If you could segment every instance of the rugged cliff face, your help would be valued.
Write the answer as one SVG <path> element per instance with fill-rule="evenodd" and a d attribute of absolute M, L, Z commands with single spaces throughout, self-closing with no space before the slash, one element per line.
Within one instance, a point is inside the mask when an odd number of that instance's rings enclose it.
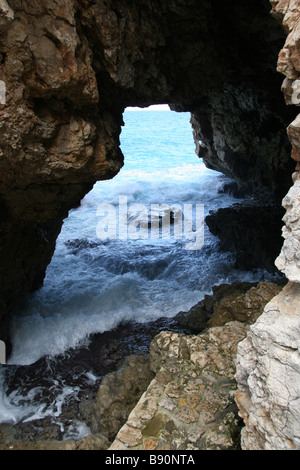
<path fill-rule="evenodd" d="M 205 0 L 135 0 L 128 2 L 121 0 L 29 0 L 0 0 L 0 78 L 6 85 L 6 100 L 0 107 L 1 120 L 0 147 L 0 232 L 1 338 L 7 340 L 8 314 L 26 294 L 40 286 L 55 247 L 55 240 L 68 213 L 92 187 L 96 181 L 113 177 L 124 163 L 119 144 L 123 109 L 130 104 L 144 106 L 155 103 L 169 103 L 174 110 L 191 110 L 197 152 L 210 168 L 218 169 L 236 179 L 239 187 L 269 199 L 280 198 L 288 191 L 293 165 L 290 158 L 290 144 L 286 135 L 286 127 L 295 118 L 294 108 L 286 106 L 280 90 L 281 76 L 276 71 L 277 56 L 285 41 L 285 31 L 271 15 L 269 0 L 255 0 L 250 2 Z"/>
<path fill-rule="evenodd" d="M 265 308 L 264 313 L 250 330 L 246 339 L 239 345 L 236 377 L 239 389 L 236 395 L 236 401 L 246 425 L 243 431 L 242 438 L 243 449 L 250 450 L 283 450 L 300 449 L 299 424 L 300 420 L 299 397 L 299 382 L 300 360 L 299 355 L 300 321 L 299 317 L 300 307 L 300 265 L 299 261 L 300 247 L 299 229 L 300 225 L 300 121 L 298 116 L 287 129 L 293 147 L 292 156 L 297 163 L 296 170 L 293 176 L 294 184 L 282 202 L 287 212 L 284 218 L 285 226 L 283 230 L 284 246 L 276 262 L 277 266 L 291 282 Z M 299 47 L 300 1 L 272 1 L 274 16 L 283 24 L 288 36 L 285 44 L 279 56 L 278 70 L 287 76 L 283 84 L 283 91 L 287 104 L 299 104 L 299 74 L 300 70 Z"/>
<path fill-rule="evenodd" d="M 299 237 L 300 121 L 295 105 L 299 105 L 299 38 L 300 0 L 272 0 L 272 11 L 268 0 L 239 1 L 193 0 L 43 0 L 0 0 L 0 230 L 0 339 L 8 340 L 9 314 L 24 296 L 41 285 L 64 219 L 97 180 L 112 178 L 124 164 L 119 145 L 123 109 L 129 105 L 144 106 L 155 103 L 169 103 L 175 111 L 191 111 L 197 153 L 209 167 L 221 171 L 235 179 L 240 189 L 254 194 L 259 199 L 278 201 L 288 192 L 283 204 L 286 210 L 283 249 L 275 264 L 292 282 L 265 308 L 265 312 L 239 347 L 237 370 L 238 390 L 236 400 L 246 424 L 243 434 L 243 448 L 299 448 L 299 325 L 300 241 Z M 281 92 L 282 74 L 286 76 L 283 85 L 285 101 Z"/>

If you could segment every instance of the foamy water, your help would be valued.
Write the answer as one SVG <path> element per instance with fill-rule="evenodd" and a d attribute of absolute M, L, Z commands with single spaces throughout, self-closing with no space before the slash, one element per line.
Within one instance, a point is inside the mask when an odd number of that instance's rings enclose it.
<path fill-rule="evenodd" d="M 125 156 L 125 166 L 113 180 L 97 183 L 92 192 L 85 197 L 79 208 L 71 211 L 57 242 L 56 252 L 48 269 L 43 289 L 29 297 L 23 308 L 15 316 L 12 323 L 13 352 L 8 364 L 29 365 L 44 356 L 54 357 L 88 342 L 90 335 L 110 330 L 121 323 L 133 321 L 143 323 L 155 320 L 161 317 L 172 317 L 180 311 L 186 311 L 201 300 L 216 284 L 270 279 L 270 275 L 262 271 L 245 272 L 233 269 L 231 255 L 218 252 L 218 243 L 205 226 L 205 243 L 200 251 L 187 251 L 183 240 L 117 240 L 99 240 L 96 233 L 98 223 L 97 208 L 102 204 L 111 204 L 117 209 L 120 195 L 126 196 L 129 204 L 139 203 L 149 207 L 153 204 L 203 204 L 206 216 L 210 211 L 229 206 L 239 201 L 220 191 L 229 179 L 207 168 L 195 155 L 189 114 L 166 111 L 125 112 L 124 120 L 126 124 L 121 136 L 121 147 Z M 2 371 L 2 389 L 0 397 L 0 422 L 13 422 L 45 416 L 59 417 L 61 405 L 70 393 L 77 394 L 77 389 L 71 390 L 67 385 L 58 391 L 54 410 L 52 405 L 37 404 L 35 398 L 39 390 L 33 389 L 24 406 L 19 406 L 17 391 L 7 396 L 5 386 L 4 371 Z"/>

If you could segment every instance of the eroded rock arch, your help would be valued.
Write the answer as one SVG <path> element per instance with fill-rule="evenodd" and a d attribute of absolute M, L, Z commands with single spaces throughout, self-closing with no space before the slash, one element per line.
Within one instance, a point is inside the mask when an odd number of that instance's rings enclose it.
<path fill-rule="evenodd" d="M 298 78 L 300 65 L 297 43 L 293 34 L 299 20 L 299 2 L 272 1 L 273 11 L 268 0 L 239 1 L 195 0 L 95 0 L 27 0 L 0 0 L 0 77 L 6 86 L 5 102 L 0 107 L 0 233 L 1 237 L 0 256 L 1 289 L 0 304 L 1 339 L 8 340 L 9 314 L 26 294 L 40 286 L 53 253 L 62 222 L 70 209 L 76 206 L 97 180 L 112 178 L 124 164 L 119 145 L 123 109 L 128 105 L 144 106 L 156 103 L 169 103 L 173 110 L 191 112 L 197 151 L 209 167 L 221 171 L 235 179 L 240 188 L 266 200 L 280 201 L 290 187 L 295 164 L 290 157 L 291 147 L 286 131 L 290 123 L 289 133 L 293 146 L 293 157 L 299 162 L 299 140 L 297 110 L 293 104 L 294 83 Z M 285 202 L 288 208 L 286 242 L 277 266 L 288 275 L 293 270 L 293 281 L 299 282 L 299 241 L 294 235 L 295 215 L 291 216 L 291 207 L 299 196 L 298 163 L 293 192 Z M 286 100 L 293 106 L 286 106 L 281 90 L 282 74 L 287 76 L 284 86 Z M 247 399 L 251 402 L 251 392 L 247 390 Z M 279 50 L 279 73 L 276 68 Z"/>

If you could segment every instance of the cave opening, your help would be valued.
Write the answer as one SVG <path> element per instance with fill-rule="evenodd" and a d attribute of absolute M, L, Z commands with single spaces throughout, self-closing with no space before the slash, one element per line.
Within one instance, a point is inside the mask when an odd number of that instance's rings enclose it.
<path fill-rule="evenodd" d="M 277 209 L 290 186 L 290 177 L 293 169 L 286 129 L 296 112 L 286 106 L 280 88 L 283 78 L 275 71 L 278 54 L 285 40 L 285 32 L 271 14 L 268 0 L 257 0 L 251 5 L 232 0 L 228 4 L 207 0 L 201 5 L 195 1 L 155 9 L 152 3 L 139 6 L 135 2 L 127 8 L 120 1 L 120 9 L 113 8 L 113 2 L 96 2 L 88 13 L 79 9 L 74 20 L 74 36 L 78 42 L 71 67 L 68 61 L 73 52 L 59 46 L 61 38 L 57 38 L 54 31 L 40 31 L 43 46 L 49 53 L 49 57 L 38 52 L 38 41 L 34 41 L 33 52 L 28 59 L 28 68 L 38 69 L 37 77 L 26 77 L 23 111 L 19 105 L 12 114 L 23 116 L 25 122 L 34 116 L 34 124 L 20 135 L 19 147 L 8 152 L 7 164 L 3 159 L 3 204 L 4 210 L 2 262 L 3 294 L 0 300 L 3 313 L 2 338 L 9 341 L 8 329 L 11 313 L 20 300 L 42 285 L 46 268 L 51 259 L 62 221 L 70 209 L 76 206 L 97 180 L 109 179 L 119 171 L 121 164 L 119 137 L 123 108 L 129 104 L 139 106 L 153 102 L 178 103 L 171 108 L 181 112 L 191 112 L 195 140 L 201 142 L 196 151 L 208 168 L 219 171 L 236 180 L 239 188 L 268 202 L 275 197 Z M 64 65 L 64 52 L 68 71 L 66 78 L 61 75 L 63 68 L 54 69 L 55 60 Z M 83 73 L 75 76 L 69 73 L 77 59 L 82 67 Z M 17 21 L 32 14 L 17 8 Z M 217 236 L 224 231 L 212 220 L 211 228 Z M 110 34 L 106 35 L 102 29 L 113 32 L 113 46 L 109 44 Z M 141 20 L 144 30 L 142 35 L 135 27 Z M 5 136 L 3 144 L 6 150 L 10 145 Z M 99 24 L 99 16 L 108 20 Z M 280 227 L 275 230 L 280 238 Z M 34 88 L 35 79 L 39 84 Z"/>
<path fill-rule="evenodd" d="M 172 328 L 172 316 L 196 303 L 214 285 L 225 282 L 278 279 L 274 261 L 281 247 L 281 201 L 291 184 L 291 175 L 295 165 L 290 158 L 291 148 L 285 130 L 296 114 L 295 109 L 286 106 L 280 88 L 283 77 L 275 71 L 278 54 L 285 41 L 285 31 L 271 15 L 268 0 L 218 2 L 214 0 L 163 2 L 131 2 L 127 5 L 120 0 L 95 1 L 87 11 L 78 1 L 76 11 L 45 9 L 46 27 L 36 28 L 40 13 L 15 3 L 16 24 L 22 24 L 22 48 L 19 36 L 10 31 L 1 64 L 8 81 L 7 131 L 0 137 L 2 143 L 0 208 L 2 215 L 0 256 L 3 292 L 0 301 L 3 338 L 9 340 L 9 323 L 12 318 L 12 340 L 15 346 L 10 359 L 10 367 L 0 400 L 0 411 L 6 422 L 24 422 L 23 436 L 38 435 L 40 417 L 60 419 L 53 437 L 80 437 L 90 432 L 80 421 L 75 402 L 95 391 L 102 377 L 110 370 L 118 367 L 128 353 L 146 353 L 150 338 L 162 328 Z M 147 236 L 121 240 L 113 218 L 120 213 L 120 194 L 126 204 L 149 208 L 153 203 L 170 207 L 170 238 L 149 238 L 149 231 L 154 224 L 148 213 L 145 218 L 130 213 L 130 227 Z M 174 236 L 174 203 L 204 206 L 205 223 L 204 244 L 199 250 L 186 250 L 182 239 Z M 151 122 L 142 116 L 150 111 L 127 110 L 123 117 L 128 131 L 135 120 L 132 137 L 121 134 L 121 150 L 127 155 L 124 168 L 112 181 L 103 182 L 118 173 L 122 163 L 119 139 L 123 108 L 129 103 L 139 106 L 161 100 L 170 104 L 181 123 L 167 131 L 167 144 L 161 136 L 168 114 L 160 121 L 157 113 Z M 187 143 L 181 136 L 182 129 L 188 129 L 190 114 L 198 158 L 189 163 L 175 153 L 184 146 L 184 153 L 193 143 L 190 133 Z M 49 267 L 43 288 L 28 297 L 22 311 L 11 316 L 19 301 L 42 285 L 62 222 L 69 210 L 70 214 L 58 239 L 56 252 Z M 104 226 L 98 219 L 103 216 L 103 202 L 112 213 L 112 239 L 98 239 Z M 175 146 L 172 152 L 172 165 L 159 155 L 173 142 Z M 156 221 L 159 235 L 164 230 L 164 218 L 160 213 Z M 88 192 L 97 180 L 101 198 Z M 59 413 L 67 401 L 71 408 L 62 419 Z M 78 214 L 92 212 L 93 223 Z M 137 165 L 130 167 L 132 151 Z M 10 81 L 12 62 L 17 65 Z M 14 394 L 21 386 L 23 395 Z M 286 96 L 291 83 L 286 81 Z M 62 29 L 53 27 L 57 20 Z"/>
<path fill-rule="evenodd" d="M 13 316 L 11 334 L 13 348 L 9 363 L 14 364 L 32 364 L 44 356 L 55 356 L 88 342 L 91 335 L 111 330 L 126 322 L 146 323 L 165 317 L 171 318 L 181 311 L 186 311 L 199 301 L 216 284 L 236 279 L 258 279 L 263 275 L 259 270 L 252 274 L 233 268 L 232 254 L 224 253 L 222 260 L 217 247 L 218 239 L 210 233 L 204 219 L 211 211 L 226 207 L 242 200 L 223 190 L 227 186 L 232 184 L 232 180 L 217 171 L 208 169 L 196 155 L 189 112 L 172 112 L 168 105 L 154 106 L 147 108 L 127 108 L 123 114 L 124 124 L 120 139 L 120 147 L 124 155 L 124 166 L 112 180 L 98 182 L 75 209 L 71 210 L 58 238 L 54 255 L 48 269 L 42 288 L 30 295 L 23 306 Z M 204 207 L 203 220 L 199 220 L 199 229 L 205 224 L 204 243 L 196 249 L 188 250 L 184 221 L 184 208 L 191 209 L 193 233 L 196 237 L 196 206 Z M 181 233 L 175 238 L 174 219 L 170 218 L 169 235 L 164 237 L 162 232 L 166 215 L 174 218 L 172 207 L 182 207 Z M 120 198 L 126 199 L 126 238 L 121 238 L 120 217 Z M 153 226 L 157 222 L 157 237 L 153 236 Z M 139 211 L 140 207 L 150 210 L 145 215 Z M 158 205 L 158 211 L 151 214 L 151 209 Z M 171 208 L 167 215 L 165 207 Z"/>
<path fill-rule="evenodd" d="M 185 331 L 173 320 L 178 313 L 188 310 L 210 293 L 213 286 L 235 282 L 255 283 L 277 277 L 263 269 L 243 269 L 235 267 L 232 253 L 223 251 L 216 236 L 212 234 L 203 218 L 200 225 L 204 232 L 204 244 L 198 249 L 187 250 L 183 223 L 181 237 L 174 238 L 174 219 L 170 224 L 169 237 L 162 236 L 166 205 L 169 209 L 179 205 L 185 210 L 188 206 L 192 208 L 194 230 L 197 226 L 195 207 L 199 205 L 204 209 L 203 216 L 242 202 L 246 199 L 229 191 L 234 181 L 215 170 L 208 169 L 196 154 L 189 112 L 175 112 L 166 107 L 127 108 L 123 114 L 124 126 L 121 136 L 121 148 L 125 158 L 125 165 L 113 180 L 98 182 L 77 208 L 72 210 L 65 221 L 42 288 L 29 296 L 22 308 L 13 315 L 11 333 L 13 348 L 9 361 L 10 367 L 18 364 L 17 373 L 11 375 L 7 393 L 17 387 L 23 391 L 30 385 L 32 393 L 21 409 L 18 401 L 9 403 L 10 417 L 21 423 L 42 419 L 52 411 L 53 403 L 76 400 L 84 393 L 89 393 L 97 387 L 102 376 L 117 365 L 124 354 L 145 352 L 153 336 L 163 328 Z M 121 239 L 119 225 L 115 237 L 99 237 L 98 222 L 104 220 L 108 229 L 111 222 L 109 208 L 120 214 L 120 197 L 126 197 L 129 227 L 132 222 L 138 236 Z M 153 218 L 141 215 L 141 207 L 152 208 L 154 204 L 163 209 L 156 216 L 159 237 L 151 237 Z M 89 431 L 80 423 L 74 435 L 78 438 Z M 7 420 L 7 403 L 0 403 L 0 410 Z M 119 349 L 116 359 L 112 345 L 117 342 Z M 40 394 L 41 376 L 46 385 Z M 70 434 L 67 426 L 63 438 Z M 49 386 L 54 392 L 47 396 Z M 74 376 L 72 370 L 81 371 Z M 58 385 L 53 388 L 53 379 Z"/>
<path fill-rule="evenodd" d="M 230 177 L 207 167 L 195 154 L 190 112 L 174 112 L 166 104 L 146 108 L 126 108 L 120 146 L 125 158 L 123 168 L 112 180 L 99 181 L 65 220 L 42 288 L 30 295 L 23 306 L 13 315 L 11 333 L 13 347 L 9 363 L 30 365 L 44 356 L 56 356 L 87 343 L 92 335 L 108 331 L 130 322 L 143 324 L 162 318 L 171 318 L 181 311 L 187 311 L 204 297 L 216 285 L 243 281 L 254 282 L 276 278 L 277 274 L 263 259 L 257 207 L 252 202 L 252 198 L 238 191 L 234 182 Z M 220 242 L 219 225 L 232 244 L 224 247 Z M 125 227 L 120 225 L 123 207 L 119 201 L 126 201 Z M 250 227 L 249 205 L 252 206 L 254 231 Z M 262 263 L 253 264 L 254 250 L 254 246 Z M 243 247 L 234 247 L 234 241 L 244 239 Z M 173 207 L 180 208 L 180 220 L 175 217 Z M 238 264 L 234 251 L 242 252 Z M 273 265 L 272 257 L 267 260 Z M 261 218 L 266 217 L 263 210 Z M 247 210 L 243 213 L 244 203 Z M 240 222 L 244 216 L 244 225 Z"/>

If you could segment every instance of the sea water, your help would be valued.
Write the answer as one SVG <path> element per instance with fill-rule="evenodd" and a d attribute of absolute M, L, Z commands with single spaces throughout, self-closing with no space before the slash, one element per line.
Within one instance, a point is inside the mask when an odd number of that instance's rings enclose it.
<path fill-rule="evenodd" d="M 187 250 L 184 241 L 171 236 L 167 239 L 99 239 L 97 232 L 99 206 L 107 203 L 118 210 L 119 196 L 126 197 L 128 205 L 141 204 L 149 208 L 152 204 L 183 205 L 204 205 L 204 215 L 240 201 L 221 191 L 230 180 L 220 173 L 207 169 L 201 160 L 196 156 L 189 113 L 176 113 L 169 110 L 126 110 L 124 114 L 125 125 L 121 135 L 121 146 L 125 159 L 124 167 L 113 180 L 98 182 L 90 193 L 83 199 L 79 208 L 70 211 L 57 242 L 55 254 L 48 268 L 43 288 L 29 297 L 26 303 L 13 317 L 11 333 L 13 352 L 7 364 L 30 365 L 45 356 L 52 358 L 88 343 L 91 335 L 111 330 L 121 323 L 132 322 L 146 323 L 162 317 L 173 317 L 179 312 L 188 310 L 210 292 L 214 285 L 244 281 L 252 282 L 270 279 L 270 275 L 260 270 L 247 272 L 234 269 L 232 256 L 219 250 L 218 241 L 204 225 L 204 245 L 198 250 Z M 51 416 L 59 418 L 61 404 L 72 394 L 78 394 L 78 388 L 65 384 L 63 378 L 51 403 L 46 406 L 37 385 L 24 397 L 20 391 L 9 391 L 5 381 L 8 370 L 0 369 L 2 385 L 0 396 L 0 422 L 15 422 Z"/>

